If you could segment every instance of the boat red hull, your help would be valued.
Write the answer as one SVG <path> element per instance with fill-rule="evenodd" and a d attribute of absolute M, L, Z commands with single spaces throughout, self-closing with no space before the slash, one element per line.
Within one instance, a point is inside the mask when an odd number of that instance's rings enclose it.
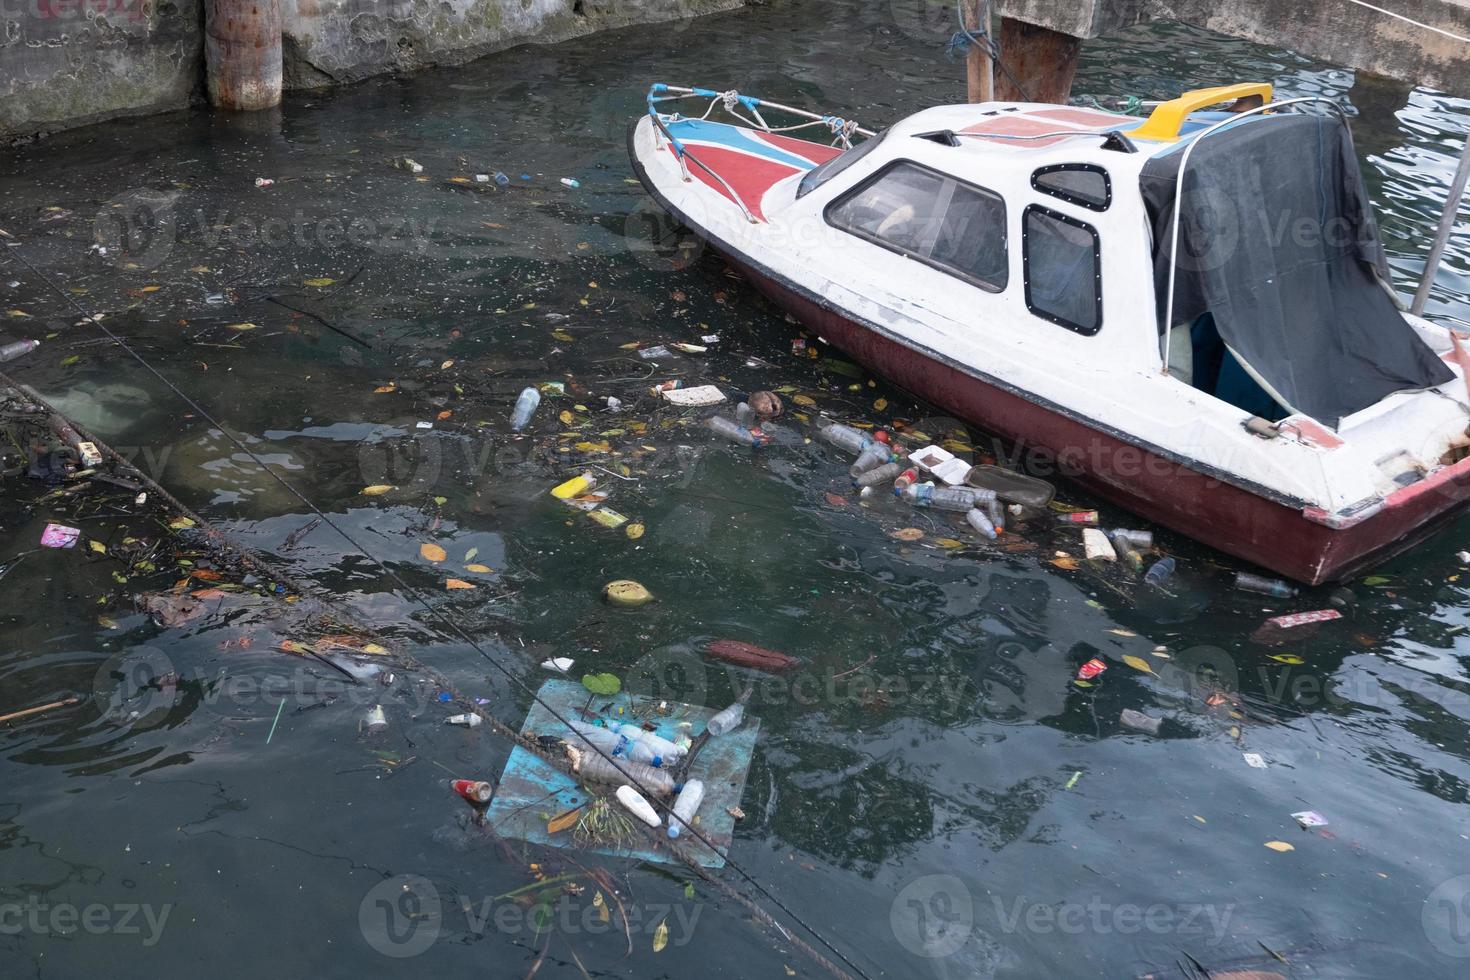
<path fill-rule="evenodd" d="M 1076 418 L 979 379 L 947 363 L 900 344 L 748 265 L 737 255 L 724 254 L 763 294 L 858 362 L 927 401 L 1025 450 L 1026 457 L 1081 485 L 1106 500 L 1220 550 L 1300 581 L 1315 585 L 1348 577 L 1411 546 L 1460 511 L 1470 498 L 1470 459 L 1390 496 L 1381 510 L 1348 526 L 1332 526 L 1294 506 L 1223 481 L 1181 462 L 1163 457 Z"/>

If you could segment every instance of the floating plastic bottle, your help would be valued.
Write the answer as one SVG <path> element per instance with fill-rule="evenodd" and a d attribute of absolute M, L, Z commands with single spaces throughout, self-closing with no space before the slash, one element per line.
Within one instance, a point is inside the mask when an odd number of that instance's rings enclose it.
<path fill-rule="evenodd" d="M 1006 521 L 1006 511 L 1005 507 L 997 496 L 986 501 L 986 512 L 997 533 L 1004 533 Z"/>
<path fill-rule="evenodd" d="M 640 742 L 647 745 L 663 759 L 670 760 L 681 757 L 687 752 L 684 748 L 674 742 L 664 738 L 635 724 L 625 723 L 618 727 L 618 733 L 632 741 Z"/>
<path fill-rule="evenodd" d="M 870 445 L 877 441 L 870 436 L 849 426 L 833 423 L 819 430 L 819 435 L 830 443 L 855 455 L 861 454 Z"/>
<path fill-rule="evenodd" d="M 1144 582 L 1148 585 L 1163 590 L 1168 588 L 1172 583 L 1176 569 L 1176 561 L 1172 556 L 1163 558 L 1148 569 L 1144 576 Z"/>
<path fill-rule="evenodd" d="M 580 183 L 577 179 L 565 177 L 560 178 L 560 183 L 566 187 L 574 189 L 580 187 Z"/>
<path fill-rule="evenodd" d="M 451 780 L 451 787 L 455 793 L 468 802 L 475 805 L 482 805 L 489 802 L 493 794 L 493 786 L 490 782 L 464 779 Z"/>
<path fill-rule="evenodd" d="M 710 718 L 706 727 L 710 735 L 719 736 L 727 733 L 738 727 L 743 720 L 744 704 L 738 701 Z"/>
<path fill-rule="evenodd" d="M 377 734 L 387 729 L 388 723 L 385 712 L 381 705 L 373 705 L 366 714 L 363 720 L 363 729 L 370 734 Z"/>
<path fill-rule="evenodd" d="M 512 413 L 511 424 L 512 430 L 519 432 L 527 426 L 540 403 L 540 393 L 533 387 L 527 387 L 519 394 Z"/>
<path fill-rule="evenodd" d="M 707 426 L 717 434 L 731 441 L 754 447 L 766 446 L 770 440 L 770 436 L 760 430 L 746 428 L 735 422 L 722 416 L 713 416 L 707 422 Z"/>
<path fill-rule="evenodd" d="M 1234 585 L 1237 589 L 1280 598 L 1292 598 L 1298 594 L 1298 590 L 1284 581 L 1242 572 L 1236 574 Z"/>
<path fill-rule="evenodd" d="M 496 184 L 503 187 L 510 185 L 510 178 L 502 172 L 497 171 L 493 176 L 493 178 Z"/>
<path fill-rule="evenodd" d="M 21 340 L 0 346 L 0 362 L 6 362 L 18 358 L 40 346 L 40 340 Z"/>
<path fill-rule="evenodd" d="M 639 762 L 621 761 L 616 765 L 601 756 L 569 746 L 566 752 L 572 763 L 573 771 L 581 777 L 594 782 L 618 784 L 627 784 L 630 778 L 642 789 L 655 795 L 666 796 L 674 792 L 676 784 L 672 775 L 668 772 Z M 619 767 L 628 774 L 619 771 Z"/>
<path fill-rule="evenodd" d="M 665 757 L 651 744 L 643 741 L 635 741 L 623 733 L 612 729 L 570 719 L 569 724 L 575 734 L 572 739 L 574 746 L 579 739 L 608 755 L 623 757 L 632 762 L 647 764 L 656 767 L 662 766 Z"/>
<path fill-rule="evenodd" d="M 703 782 L 698 779 L 689 779 L 676 798 L 673 808 L 673 815 L 668 822 L 668 836 L 673 839 L 678 838 L 683 828 L 691 822 L 703 799 L 705 790 Z"/>
<path fill-rule="evenodd" d="M 871 488 L 889 482 L 900 476 L 903 471 L 901 465 L 897 463 L 888 463 L 868 470 L 855 478 L 854 483 L 858 487 Z"/>
<path fill-rule="evenodd" d="M 445 720 L 447 724 L 471 728 L 479 727 L 483 720 L 480 715 L 473 713 L 464 713 L 451 716 Z"/>
<path fill-rule="evenodd" d="M 754 427 L 759 421 L 753 408 L 746 402 L 741 401 L 735 408 L 735 420 L 740 424 L 747 427 Z"/>
<path fill-rule="evenodd" d="M 1121 539 L 1126 540 L 1137 549 L 1141 551 L 1151 550 L 1154 545 L 1154 537 L 1152 531 L 1124 529 L 1120 528 L 1111 530 L 1110 534 L 1115 541 Z"/>
<path fill-rule="evenodd" d="M 993 492 L 970 488 L 961 488 L 937 487 L 931 483 L 910 485 L 897 493 L 914 506 L 964 513 L 995 498 Z"/>
<path fill-rule="evenodd" d="M 978 508 L 973 508 L 966 513 L 967 523 L 985 538 L 992 540 L 997 538 L 997 530 L 994 524 L 987 514 Z"/>
<path fill-rule="evenodd" d="M 1135 572 L 1142 572 L 1143 559 L 1132 541 L 1128 538 L 1115 533 L 1112 538 L 1112 543 L 1119 558 L 1126 565 Z"/>
<path fill-rule="evenodd" d="M 1088 511 L 1074 512 L 1059 514 L 1057 520 L 1061 523 L 1088 526 L 1097 526 L 1099 519 L 1098 511 Z"/>
<path fill-rule="evenodd" d="M 850 468 L 850 475 L 855 478 L 872 469 L 888 463 L 892 457 L 891 449 L 885 444 L 875 440 L 865 447 Z"/>

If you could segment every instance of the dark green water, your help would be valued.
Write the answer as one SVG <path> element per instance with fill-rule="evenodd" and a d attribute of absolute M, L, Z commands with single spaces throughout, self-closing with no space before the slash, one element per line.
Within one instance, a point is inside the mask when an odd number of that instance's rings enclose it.
<path fill-rule="evenodd" d="M 711 353 L 665 361 L 655 377 L 704 377 L 738 390 L 791 385 L 837 416 L 945 427 L 906 395 L 790 356 L 795 330 L 708 256 L 678 271 L 638 244 L 649 207 L 626 162 L 623 134 L 651 80 L 739 89 L 883 124 L 921 107 L 962 98 L 962 68 L 943 60 L 938 27 L 897 4 L 801 2 L 512 52 L 463 68 L 290 100 L 280 113 L 244 120 L 186 113 L 77 131 L 0 158 L 0 225 L 45 269 L 375 553 L 533 687 L 553 654 L 641 685 L 668 681 L 689 645 L 723 635 L 786 651 L 806 661 L 798 681 L 757 685 L 750 709 L 764 720 L 732 857 L 870 976 L 906 977 L 1195 976 L 1194 966 L 1320 977 L 1463 976 L 1470 957 L 1470 642 L 1465 639 L 1464 521 L 1358 584 L 1351 617 L 1285 649 L 1248 642 L 1265 616 L 1324 606 L 1327 589 L 1283 603 L 1228 591 L 1224 558 L 1164 532 L 1159 542 L 1192 576 L 1193 594 L 1163 603 L 1123 580 L 1048 564 L 1075 537 L 1034 526 L 1030 551 L 934 547 L 935 537 L 974 538 L 960 527 L 888 506 L 831 505 L 824 494 L 847 491 L 846 459 L 817 445 L 776 447 L 754 459 L 640 400 L 649 366 L 621 346 L 721 336 Z M 505 894 L 531 882 L 526 864 L 556 859 L 487 840 L 443 780 L 499 773 L 508 748 L 486 732 L 445 727 L 432 690 L 407 676 L 387 694 L 348 691 L 315 710 L 332 679 L 271 649 L 304 628 L 299 613 L 265 599 L 162 630 L 87 551 L 33 550 L 58 505 L 7 483 L 0 561 L 25 555 L 0 581 L 0 713 L 81 692 L 87 703 L 0 730 L 0 962 L 5 976 L 525 976 L 548 939 Z M 11 372 L 66 406 L 202 514 L 282 561 L 514 723 L 529 699 L 324 527 L 283 552 L 307 511 L 133 362 L 106 348 L 38 278 L 0 254 L 0 284 L 12 334 L 57 334 Z M 1468 104 L 1431 93 L 1354 88 L 1351 73 L 1241 42 L 1155 26 L 1089 46 L 1075 92 L 1109 101 L 1247 79 L 1347 99 L 1403 289 L 1410 289 L 1470 117 Z M 750 976 L 813 975 L 812 964 L 738 905 L 676 868 L 608 863 L 635 924 L 633 951 L 595 916 L 590 889 L 558 912 L 541 975 Z M 612 506 L 648 527 L 638 542 L 570 512 L 543 492 L 586 461 L 556 448 L 564 408 L 607 436 L 639 482 L 616 481 Z M 147 690 L 132 724 L 102 713 L 95 678 L 137 651 L 180 684 Z M 90 247 L 142 199 L 169 203 L 173 217 L 132 267 Z M 383 940 L 381 900 L 401 900 L 402 875 L 428 879 L 443 909 L 429 932 L 389 915 L 406 945 Z M 509 403 L 524 384 L 558 380 L 573 394 L 544 402 L 529 440 L 508 438 Z M 444 592 L 445 570 L 419 556 L 424 541 L 488 566 L 473 591 Z M 1470 254 L 1455 240 L 1431 309 L 1464 313 Z M 749 676 L 691 670 L 673 695 L 714 705 Z M 600 586 L 623 576 L 643 581 L 660 601 L 632 613 L 603 605 Z M 365 698 L 384 700 L 391 730 L 377 742 L 358 737 Z M 1170 717 L 1156 739 L 1120 727 L 1124 707 Z M 501 169 L 511 188 L 482 193 L 445 178 Z M 1098 655 L 1112 666 L 1091 690 L 1068 686 L 1077 665 Z M 100 516 L 85 524 L 88 536 L 159 533 Z M 609 394 L 630 404 L 623 416 L 575 411 Z M 1290 814 L 1314 808 L 1331 821 L 1325 832 L 1300 830 Z M 419 760 L 388 777 L 373 750 Z M 652 952 L 653 920 L 669 915 L 669 948 Z M 388 165 L 401 154 L 425 165 L 425 182 Z M 912 523 L 928 537 L 906 546 L 886 533 Z M 1240 698 L 1211 706 L 1209 676 Z"/>

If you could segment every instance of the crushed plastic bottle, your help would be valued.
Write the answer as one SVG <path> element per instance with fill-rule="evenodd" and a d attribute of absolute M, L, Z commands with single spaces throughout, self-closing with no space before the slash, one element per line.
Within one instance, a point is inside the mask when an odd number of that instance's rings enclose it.
<path fill-rule="evenodd" d="M 1244 572 L 1237 572 L 1234 583 L 1236 589 L 1281 598 L 1294 598 L 1298 593 L 1298 589 L 1281 580 L 1273 579 Z"/>
<path fill-rule="evenodd" d="M 964 513 L 995 498 L 994 492 L 970 488 L 948 487 L 940 488 L 931 483 L 910 485 L 894 492 L 914 506 Z"/>
<path fill-rule="evenodd" d="M 859 487 L 869 489 L 891 481 L 900 476 L 903 471 L 901 465 L 895 462 L 891 462 L 866 471 L 854 479 L 854 484 Z"/>
<path fill-rule="evenodd" d="M 850 475 L 855 478 L 872 469 L 888 463 L 892 457 L 891 449 L 885 444 L 874 440 L 864 448 L 850 468 Z"/>
<path fill-rule="evenodd" d="M 493 178 L 496 184 L 503 187 L 510 185 L 510 178 L 505 173 L 497 171 L 493 176 Z"/>
<path fill-rule="evenodd" d="M 998 532 L 994 524 L 986 513 L 977 508 L 972 508 L 966 514 L 967 523 L 984 537 L 990 540 L 996 540 Z"/>
<path fill-rule="evenodd" d="M 700 779 L 689 779 L 679 793 L 673 807 L 673 816 L 668 822 L 668 836 L 672 839 L 677 839 L 685 826 L 692 821 L 704 797 L 705 787 Z"/>
<path fill-rule="evenodd" d="M 1150 567 L 1144 576 L 1144 582 L 1148 585 L 1161 590 L 1167 590 L 1172 583 L 1176 569 L 1176 560 L 1171 556 L 1162 559 Z"/>
<path fill-rule="evenodd" d="M 710 718 L 706 726 L 710 736 L 720 736 L 738 728 L 743 720 L 744 706 L 742 702 L 738 701 Z"/>
<path fill-rule="evenodd" d="M 854 428 L 836 423 L 832 423 L 820 429 L 818 434 L 828 442 L 847 451 L 855 456 L 861 454 L 870 445 L 876 442 L 872 437 Z"/>
<path fill-rule="evenodd" d="M 40 346 L 40 340 L 21 340 L 0 346 L 0 362 L 6 362 L 21 357 Z"/>
<path fill-rule="evenodd" d="M 733 421 L 722 416 L 712 416 L 707 422 L 707 426 L 718 435 L 735 442 L 754 447 L 760 447 L 769 444 L 771 436 L 760 430 L 746 428 Z"/>
<path fill-rule="evenodd" d="M 620 784 L 627 784 L 630 778 L 642 789 L 655 795 L 666 796 L 674 792 L 676 785 L 674 778 L 669 772 L 644 764 L 631 761 L 622 761 L 616 765 L 599 755 L 569 746 L 566 751 L 574 772 L 581 777 L 594 782 Z M 619 767 L 628 774 L 619 771 Z"/>
<path fill-rule="evenodd" d="M 541 398 L 538 390 L 533 387 L 527 387 L 519 394 L 512 413 L 511 424 L 512 430 L 518 432 L 523 430 L 529 423 L 540 403 Z"/>

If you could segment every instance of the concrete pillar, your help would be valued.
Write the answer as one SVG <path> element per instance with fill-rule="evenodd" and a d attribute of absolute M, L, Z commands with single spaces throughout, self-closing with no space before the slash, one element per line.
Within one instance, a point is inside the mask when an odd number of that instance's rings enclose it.
<path fill-rule="evenodd" d="M 1082 42 L 1080 38 L 1004 16 L 1001 23 L 1000 44 L 1004 70 L 997 70 L 995 79 L 996 99 L 1003 101 L 1024 101 L 1066 104 L 1077 69 Z M 1021 82 L 1019 90 L 1010 76 Z"/>
<path fill-rule="evenodd" d="M 207 86 L 211 104 L 224 109 L 248 111 L 269 108 L 279 104 L 282 90 L 282 31 L 281 0 L 205 0 L 206 23 L 205 40 Z"/>

